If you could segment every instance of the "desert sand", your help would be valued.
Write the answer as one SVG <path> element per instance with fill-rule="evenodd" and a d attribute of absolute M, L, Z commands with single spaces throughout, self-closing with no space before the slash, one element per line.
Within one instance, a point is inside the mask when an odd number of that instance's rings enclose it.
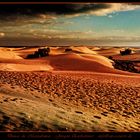
<path fill-rule="evenodd" d="M 113 61 L 107 57 L 112 55 L 114 59 L 121 60 L 140 60 L 140 49 L 135 49 L 131 55 L 121 56 L 119 52 L 121 48 L 110 48 L 102 49 L 104 48 L 82 46 L 80 47 L 70 46 L 71 51 L 65 52 L 65 47 L 51 47 L 50 55 L 42 58 L 26 59 L 27 55 L 37 50 L 39 48 L 30 48 L 26 47 L 16 48 L 7 48 L 1 47 L 0 50 L 0 130 L 3 131 L 54 131 L 74 131 L 111 132 L 140 132 L 140 74 L 116 69 L 113 66 Z M 136 63 L 137 69 L 140 69 L 140 63 Z"/>

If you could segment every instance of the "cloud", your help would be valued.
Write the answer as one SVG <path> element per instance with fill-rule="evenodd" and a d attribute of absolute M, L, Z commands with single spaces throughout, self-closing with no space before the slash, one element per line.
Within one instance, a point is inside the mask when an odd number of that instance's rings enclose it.
<path fill-rule="evenodd" d="M 54 26 L 60 24 L 58 25 L 69 24 L 73 24 L 71 21 L 71 23 L 68 21 L 62 22 L 64 21 L 58 21 L 57 19 L 61 17 L 67 18 L 78 17 L 76 16 L 87 15 L 84 17 L 87 17 L 91 15 L 101 16 L 105 16 L 106 14 L 110 19 L 113 15 L 113 13 L 116 13 L 120 11 L 126 11 L 131 10 L 140 9 L 140 5 L 135 5 L 124 3 L 87 3 L 83 4 L 54 4 L 34 5 L 15 5 L 17 4 L 10 6 L 12 5 L 0 5 L 0 26 L 3 30 L 3 31 L 8 29 L 9 31 L 8 27 L 23 27 L 23 28 L 34 24 L 42 25 L 43 28 L 43 25 L 46 29 L 47 25 L 52 25 Z"/>
<path fill-rule="evenodd" d="M 39 17 L 42 19 L 58 19 L 54 16 L 45 14 L 38 14 L 38 18 Z"/>
<path fill-rule="evenodd" d="M 35 16 L 25 15 L 20 15 L 20 16 L 13 15 L 9 17 L 9 14 L 7 18 L 5 14 L 5 19 L 1 18 L 0 17 L 0 27 L 11 26 L 23 26 L 35 24 L 40 24 L 44 25 L 42 24 L 48 25 L 53 24 L 55 23 L 55 19 L 48 17 L 48 19 L 46 18 L 47 19 L 42 18 L 39 16 L 33 17 Z M 13 17 L 15 16 L 15 18 Z M 1 17 L 1 14 L 0 16 Z"/>
<path fill-rule="evenodd" d="M 126 3 L 87 3 L 83 4 L 53 4 L 35 5 L 2 5 L 0 8 L 1 8 L 0 13 L 0 20 L 15 20 L 22 15 L 23 16 L 28 17 L 26 16 L 33 17 L 37 17 L 43 19 L 56 19 L 57 16 L 67 15 L 68 16 L 77 16 L 85 14 L 86 15 L 94 15 L 101 16 L 116 12 L 123 11 L 127 11 L 132 10 L 139 9 L 140 7 L 139 5 L 134 5 Z"/>
<path fill-rule="evenodd" d="M 121 11 L 128 11 L 138 9 L 140 9 L 140 5 L 134 5 L 126 3 L 88 3 L 84 4 L 55 4 L 33 5 L 0 5 L 1 10 L 0 11 L 0 23 L 1 31 L 0 35 L 1 39 L 4 38 L 6 32 L 6 37 L 17 36 L 22 37 L 30 37 L 32 36 L 45 38 L 47 37 L 52 39 L 53 38 L 68 38 L 72 39 L 77 38 L 80 36 L 82 38 L 91 38 L 96 36 L 96 34 L 91 30 L 85 31 L 68 31 L 63 29 L 63 25 L 69 29 L 72 29 L 68 26 L 77 22 L 75 21 L 76 20 L 72 21 L 65 19 L 66 18 L 79 16 L 83 15 L 87 15 L 85 17 L 89 18 L 91 14 L 92 15 L 101 16 L 106 16 L 106 15 L 110 18 L 116 14 Z M 114 30 L 113 32 L 117 34 L 121 34 L 125 31 L 119 30 Z M 138 36 L 133 40 L 139 40 Z M 104 38 L 110 40 L 112 40 L 108 38 L 107 38 Z M 129 40 L 126 37 L 125 40 Z M 111 39 L 115 40 L 115 36 L 114 38 Z"/>
<path fill-rule="evenodd" d="M 114 17 L 112 15 L 108 15 L 109 19 L 110 18 Z"/>
<path fill-rule="evenodd" d="M 41 38 L 72 38 L 70 39 L 74 38 L 72 39 L 77 38 L 91 38 L 93 37 L 95 33 L 91 30 L 85 31 L 80 31 L 76 30 L 78 31 L 74 30 L 76 31 L 64 30 L 58 30 L 52 29 L 36 30 L 30 29 L 28 33 L 26 31 L 26 35 L 25 33 L 21 34 L 21 37 L 25 36 L 32 37 L 30 36 Z M 14 35 L 9 33 L 9 36 L 13 36 Z"/>
<path fill-rule="evenodd" d="M 121 33 L 122 33 L 126 32 L 122 29 L 115 29 L 110 32 Z"/>
<path fill-rule="evenodd" d="M 95 40 L 96 40 L 100 41 L 98 40 L 105 42 L 105 41 L 112 42 L 140 42 L 140 36 L 123 36 L 119 35 L 121 36 L 117 35 L 119 36 L 115 35 L 117 36 L 106 36 L 96 37 Z"/>
<path fill-rule="evenodd" d="M 138 9 L 140 9 L 140 6 L 138 5 L 134 5 L 123 3 L 110 3 L 108 4 L 104 4 L 109 6 L 106 8 L 99 8 L 95 10 L 95 9 L 90 11 L 89 14 L 93 14 L 94 16 L 94 14 L 98 16 L 101 16 L 113 13 L 123 11 L 128 11 Z"/>
<path fill-rule="evenodd" d="M 92 38 L 94 34 L 94 32 L 90 30 L 86 31 L 78 31 L 74 30 L 76 31 L 72 31 L 62 30 L 64 31 L 58 30 L 53 30 L 47 29 L 43 31 L 47 33 L 46 34 L 52 37 L 53 38 Z"/>

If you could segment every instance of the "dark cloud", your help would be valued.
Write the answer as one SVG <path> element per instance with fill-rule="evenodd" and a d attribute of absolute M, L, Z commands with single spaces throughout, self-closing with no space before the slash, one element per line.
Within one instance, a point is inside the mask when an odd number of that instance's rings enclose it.
<path fill-rule="evenodd" d="M 86 12 L 92 10 L 92 11 L 95 10 L 105 9 L 110 7 L 110 5 L 106 4 L 47 4 L 41 5 L 42 4 L 38 5 L 1 5 L 0 8 L 0 14 L 8 14 L 6 15 L 11 14 L 9 15 L 18 14 L 27 14 L 25 15 L 32 14 L 36 14 L 47 13 L 64 14 L 72 14 Z"/>
<path fill-rule="evenodd" d="M 124 4 L 118 3 L 119 4 L 111 3 L 85 3 L 83 4 L 29 4 L 21 5 L 17 4 L 11 5 L 0 5 L 0 21 L 4 20 L 5 21 L 13 21 L 17 20 L 20 16 L 27 18 L 27 16 L 32 18 L 37 17 L 42 14 L 43 15 L 51 15 L 49 16 L 56 15 L 54 16 L 63 15 L 69 15 L 71 16 L 85 14 L 94 14 L 98 12 L 97 16 L 98 15 L 102 15 L 118 11 L 122 11 L 134 9 L 138 6 L 128 4 Z"/>
<path fill-rule="evenodd" d="M 14 20 L 18 17 L 16 16 L 24 15 L 31 16 L 35 16 L 39 14 L 47 14 L 64 15 L 69 15 L 78 14 L 91 11 L 96 11 L 101 9 L 105 9 L 110 7 L 110 5 L 106 4 L 46 4 L 42 5 L 0 5 L 0 16 L 1 20 L 9 20 L 9 16 L 11 20 Z"/>

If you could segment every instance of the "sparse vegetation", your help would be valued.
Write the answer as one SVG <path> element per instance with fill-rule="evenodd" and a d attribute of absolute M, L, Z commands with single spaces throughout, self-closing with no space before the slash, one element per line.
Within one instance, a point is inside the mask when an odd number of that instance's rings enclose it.
<path fill-rule="evenodd" d="M 39 48 L 38 51 L 35 51 L 34 54 L 29 54 L 27 55 L 27 59 L 32 58 L 37 58 L 42 57 L 49 56 L 50 48 L 49 47 L 47 48 Z"/>
<path fill-rule="evenodd" d="M 112 60 L 114 58 L 111 56 L 107 57 Z"/>
<path fill-rule="evenodd" d="M 133 72 L 136 73 L 140 73 L 140 71 L 136 69 L 133 61 L 119 60 L 112 60 L 116 63 L 114 63 L 114 68 L 125 71 Z"/>
<path fill-rule="evenodd" d="M 132 50 L 128 48 L 128 49 L 123 50 L 125 51 L 120 51 L 120 54 L 123 55 L 128 55 L 132 53 Z"/>
<path fill-rule="evenodd" d="M 124 70 L 122 71 L 127 71 L 135 73 L 140 73 L 140 69 L 139 71 L 136 67 L 136 63 L 138 62 L 127 60 L 118 60 L 113 58 L 113 56 L 109 56 L 108 58 L 114 61 L 113 65 L 115 69 Z M 128 49 L 123 50 L 125 51 L 120 51 L 120 54 L 123 55 L 128 55 L 132 53 L 132 50 L 128 48 Z"/>
<path fill-rule="evenodd" d="M 66 48 L 65 51 L 66 52 L 72 51 L 72 49 L 70 48 Z"/>

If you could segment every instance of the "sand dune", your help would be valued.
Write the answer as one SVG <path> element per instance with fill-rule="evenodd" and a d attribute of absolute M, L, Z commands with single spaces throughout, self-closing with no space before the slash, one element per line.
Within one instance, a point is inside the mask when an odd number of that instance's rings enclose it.
<path fill-rule="evenodd" d="M 24 58 L 27 58 L 25 57 L 29 54 L 31 54 L 38 50 L 38 47 L 33 47 L 35 48 L 26 48 L 16 49 L 15 52 L 20 56 Z M 67 47 L 50 47 L 50 55 L 55 55 L 64 54 L 65 52 L 65 48 Z"/>
<path fill-rule="evenodd" d="M 110 56 L 120 54 L 120 50 L 123 50 L 125 48 L 104 48 L 103 50 L 103 48 L 99 50 L 96 50 L 96 53 L 100 55 L 106 56 Z"/>
<path fill-rule="evenodd" d="M 96 54 L 96 52 L 95 52 L 90 49 L 86 47 L 72 47 L 70 48 L 74 51 L 73 52 L 79 53 L 90 54 Z"/>
<path fill-rule="evenodd" d="M 103 65 L 107 66 L 111 68 L 113 68 L 112 64 L 113 62 L 113 61 L 103 56 L 99 55 L 91 55 L 87 54 L 89 55 L 85 54 L 84 55 L 80 55 L 91 60 L 98 62 Z"/>
<path fill-rule="evenodd" d="M 55 48 L 51 47 L 50 55 L 55 55 L 64 54 L 65 52 L 65 47 L 53 47 Z"/>
<path fill-rule="evenodd" d="M 139 102 L 140 94 L 140 74 L 118 70 L 113 68 L 112 63 L 106 56 L 113 55 L 113 58 L 129 60 L 139 59 L 139 55 L 138 53 L 127 56 L 118 56 L 119 48 L 109 48 L 105 49 L 95 48 L 94 49 L 86 47 L 77 47 L 71 46 L 72 50 L 73 51 L 65 52 L 66 47 L 50 47 L 51 49 L 50 55 L 45 57 L 32 59 L 24 59 L 28 54 L 33 53 L 38 49 L 37 47 L 33 48 L 0 48 L 0 123 L 0 131 L 27 131 L 31 130 L 40 131 L 84 131 L 123 132 L 140 132 L 140 106 Z M 139 67 L 139 63 L 137 63 L 136 67 Z"/>
<path fill-rule="evenodd" d="M 10 50 L 5 49 L 4 51 L 4 49 L 0 49 L 0 58 L 11 59 L 23 59 L 14 52 L 9 49 Z"/>
<path fill-rule="evenodd" d="M 110 69 L 108 68 L 108 64 L 105 66 L 100 63 L 93 59 L 90 59 L 79 56 L 81 55 L 70 53 L 72 54 L 64 54 L 55 56 L 51 56 L 47 58 L 47 59 L 54 68 L 56 70 L 70 70 L 91 71 L 96 71 L 100 72 L 102 71 L 107 72 L 107 70 L 109 71 Z M 96 58 L 96 55 L 95 57 L 98 61 L 98 55 Z M 110 61 L 106 61 L 110 64 L 109 66 L 112 64 L 108 62 Z"/>
<path fill-rule="evenodd" d="M 120 55 L 120 51 L 124 51 L 125 49 L 125 47 L 113 47 L 115 48 L 111 47 L 107 47 L 109 48 L 102 48 L 98 50 L 95 50 L 96 53 L 100 55 L 107 56 L 108 57 L 109 56 Z M 132 48 L 134 47 L 130 48 L 132 51 L 131 53 L 134 54 L 138 53 L 139 55 L 139 49 L 137 48 Z"/>
<path fill-rule="evenodd" d="M 54 54 L 43 58 L 29 59 L 24 59 L 24 58 L 20 60 L 13 59 L 13 55 L 9 55 L 9 57 L 6 55 L 4 56 L 8 58 L 10 59 L 1 59 L 0 64 L 0 70 L 5 71 L 3 70 L 10 71 L 42 71 L 53 71 L 51 70 L 58 71 L 88 71 L 95 72 L 121 74 L 131 74 L 131 73 L 118 70 L 117 70 L 113 68 L 111 60 L 103 56 L 95 54 L 86 54 L 91 51 L 88 50 L 90 49 L 87 49 L 79 47 L 78 48 L 76 47 L 77 50 L 81 50 L 84 52 L 81 54 L 82 53 L 78 54 L 72 52 L 66 53 L 62 52 L 66 49 L 61 47 L 60 48 L 52 49 L 51 47 L 51 50 L 55 51 L 55 53 L 59 52 L 58 51 L 62 53 L 62 54 Z M 36 48 L 31 48 L 29 49 L 25 49 L 24 48 L 23 53 L 29 54 L 29 52 L 31 53 L 35 52 L 33 51 L 38 49 Z M 18 53 L 22 54 L 22 50 L 21 48 L 20 52 L 16 50 L 15 52 L 10 52 L 13 54 Z M 19 55 L 14 55 L 17 56 Z"/>
<path fill-rule="evenodd" d="M 79 53 L 82 54 L 80 53 L 85 54 L 95 54 L 97 53 L 92 50 L 86 47 L 79 47 L 71 46 L 69 47 L 54 47 L 56 48 L 51 47 L 51 52 L 50 53 L 51 55 L 55 55 L 58 54 L 56 55 L 61 54 L 70 53 L 71 52 L 75 53 Z M 66 51 L 64 50 L 68 48 L 73 50 L 69 52 L 65 52 Z"/>
<path fill-rule="evenodd" d="M 89 48 L 93 51 L 96 51 L 102 49 L 99 47 L 91 46 L 87 47 Z"/>
<path fill-rule="evenodd" d="M 23 57 L 21 58 L 26 58 L 28 54 L 32 54 L 33 52 L 37 51 L 38 48 L 37 47 L 33 48 L 23 47 L 25 48 L 15 48 L 15 50 L 14 50 L 18 56 Z"/>
<path fill-rule="evenodd" d="M 130 48 L 132 49 L 134 53 L 138 53 L 139 55 L 140 51 L 140 48 L 138 47 L 136 48 Z"/>
<path fill-rule="evenodd" d="M 130 75 L 134 75 L 131 73 L 119 70 L 117 70 L 113 68 L 112 69 L 112 65 L 111 63 L 108 59 L 106 60 L 105 58 L 105 60 L 102 57 L 98 56 L 96 57 L 92 56 L 97 59 L 96 60 L 83 57 L 81 55 L 77 54 L 76 54 L 70 53 L 72 54 L 65 54 L 54 56 L 47 57 L 47 61 L 48 60 L 50 65 L 54 68 L 54 71 L 83 71 L 87 72 L 88 71 L 93 72 L 108 73 Z M 99 62 L 100 59 L 104 60 L 104 61 Z"/>

